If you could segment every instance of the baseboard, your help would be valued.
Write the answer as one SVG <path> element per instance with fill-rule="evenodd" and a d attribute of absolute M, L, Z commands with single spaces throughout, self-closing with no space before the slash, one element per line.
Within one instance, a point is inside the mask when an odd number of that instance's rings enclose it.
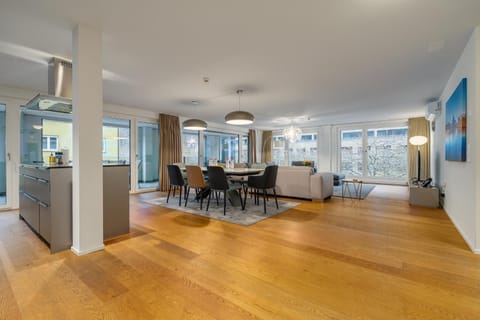
<path fill-rule="evenodd" d="M 86 250 L 79 250 L 76 248 L 72 246 L 71 249 L 72 252 L 78 256 L 80 256 L 88 254 L 94 252 L 99 251 L 104 249 L 104 245 L 102 242 L 102 244 L 96 247 Z"/>
<path fill-rule="evenodd" d="M 460 234 L 471 251 L 476 254 L 480 254 L 480 249 L 475 248 L 475 246 L 470 243 L 464 232 L 449 213 L 448 212 L 444 207 L 444 210 L 447 214 L 450 220 L 454 225 L 457 230 Z"/>

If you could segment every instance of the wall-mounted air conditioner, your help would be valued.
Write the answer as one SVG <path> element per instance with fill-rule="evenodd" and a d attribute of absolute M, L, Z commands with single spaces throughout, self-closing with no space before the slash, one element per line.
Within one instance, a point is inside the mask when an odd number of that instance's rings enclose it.
<path fill-rule="evenodd" d="M 427 107 L 425 117 L 427 120 L 433 122 L 441 113 L 441 102 L 439 101 L 435 101 L 427 104 Z"/>

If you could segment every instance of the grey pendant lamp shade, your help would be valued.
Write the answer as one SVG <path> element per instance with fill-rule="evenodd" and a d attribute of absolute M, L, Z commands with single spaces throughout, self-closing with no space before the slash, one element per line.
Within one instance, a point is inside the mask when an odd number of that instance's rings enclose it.
<path fill-rule="evenodd" d="M 227 124 L 238 125 L 245 125 L 250 124 L 254 122 L 254 116 L 250 113 L 245 111 L 241 111 L 240 108 L 240 96 L 242 92 L 243 94 L 243 90 L 237 90 L 237 92 L 239 99 L 239 110 L 228 113 L 225 117 L 225 121 Z"/>
<path fill-rule="evenodd" d="M 183 122 L 183 129 L 190 130 L 204 130 L 207 128 L 207 124 L 205 121 L 198 119 L 189 119 Z"/>

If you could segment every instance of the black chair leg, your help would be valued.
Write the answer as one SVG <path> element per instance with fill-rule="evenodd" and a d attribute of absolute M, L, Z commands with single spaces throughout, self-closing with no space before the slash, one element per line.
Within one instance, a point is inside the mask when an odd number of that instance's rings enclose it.
<path fill-rule="evenodd" d="M 175 197 L 176 190 L 176 186 L 173 186 L 173 193 L 172 197 Z"/>
<path fill-rule="evenodd" d="M 279 209 L 277 198 L 276 192 L 274 187 L 273 189 L 273 192 L 275 200 L 277 210 L 278 209 Z"/>
<path fill-rule="evenodd" d="M 211 196 L 211 192 L 208 196 L 207 206 L 206 211 L 208 211 L 210 203 Z"/>
<path fill-rule="evenodd" d="M 217 207 L 219 204 L 218 193 L 219 192 L 215 191 L 216 200 L 217 202 Z"/>
<path fill-rule="evenodd" d="M 185 208 L 187 205 L 188 199 L 190 191 L 190 187 L 188 187 L 186 191 Z"/>
<path fill-rule="evenodd" d="M 170 194 L 172 187 L 172 185 L 170 185 L 168 191 L 168 193 L 166 203 L 168 203 Z"/>
<path fill-rule="evenodd" d="M 180 185 L 179 190 L 179 205 L 181 208 L 182 198 L 182 188 Z"/>
<path fill-rule="evenodd" d="M 224 195 L 224 215 L 226 215 L 226 198 L 227 194 L 226 193 L 226 189 L 223 193 Z"/>
<path fill-rule="evenodd" d="M 263 198 L 264 210 L 264 214 L 266 214 L 266 189 L 263 189 Z"/>

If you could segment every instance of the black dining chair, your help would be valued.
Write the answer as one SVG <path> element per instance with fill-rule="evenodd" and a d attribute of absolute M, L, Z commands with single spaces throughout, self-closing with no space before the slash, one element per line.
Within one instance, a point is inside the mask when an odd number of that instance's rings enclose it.
<path fill-rule="evenodd" d="M 176 165 L 170 164 L 172 165 L 167 165 L 167 167 L 170 183 L 166 202 L 168 203 L 171 190 L 172 190 L 173 187 L 173 197 L 175 197 L 175 191 L 178 187 L 179 191 L 179 206 L 181 206 L 182 198 L 182 191 L 186 186 L 185 180 L 179 167 Z"/>
<path fill-rule="evenodd" d="M 258 191 L 262 189 L 263 193 L 264 214 L 266 214 L 266 204 L 267 190 L 272 189 L 275 200 L 277 210 L 279 208 L 278 205 L 277 197 L 275 188 L 278 170 L 278 165 L 270 165 L 265 168 L 263 175 L 249 176 L 247 184 L 248 188 L 253 188 L 255 191 L 255 203 L 258 204 Z M 246 195 L 245 197 L 245 203 L 246 201 Z"/>
<path fill-rule="evenodd" d="M 208 174 L 208 183 L 210 187 L 211 191 L 208 197 L 207 206 L 206 211 L 208 211 L 212 194 L 212 193 L 223 192 L 224 208 L 224 216 L 226 213 L 226 201 L 229 193 L 234 192 L 241 192 L 242 188 L 241 184 L 235 184 L 229 183 L 227 177 L 223 168 L 219 166 L 207 166 Z M 244 203 L 240 200 L 241 205 L 243 211 L 244 207 Z M 218 196 L 216 196 L 217 204 L 218 206 Z M 240 198 L 241 200 L 241 193 Z"/>

